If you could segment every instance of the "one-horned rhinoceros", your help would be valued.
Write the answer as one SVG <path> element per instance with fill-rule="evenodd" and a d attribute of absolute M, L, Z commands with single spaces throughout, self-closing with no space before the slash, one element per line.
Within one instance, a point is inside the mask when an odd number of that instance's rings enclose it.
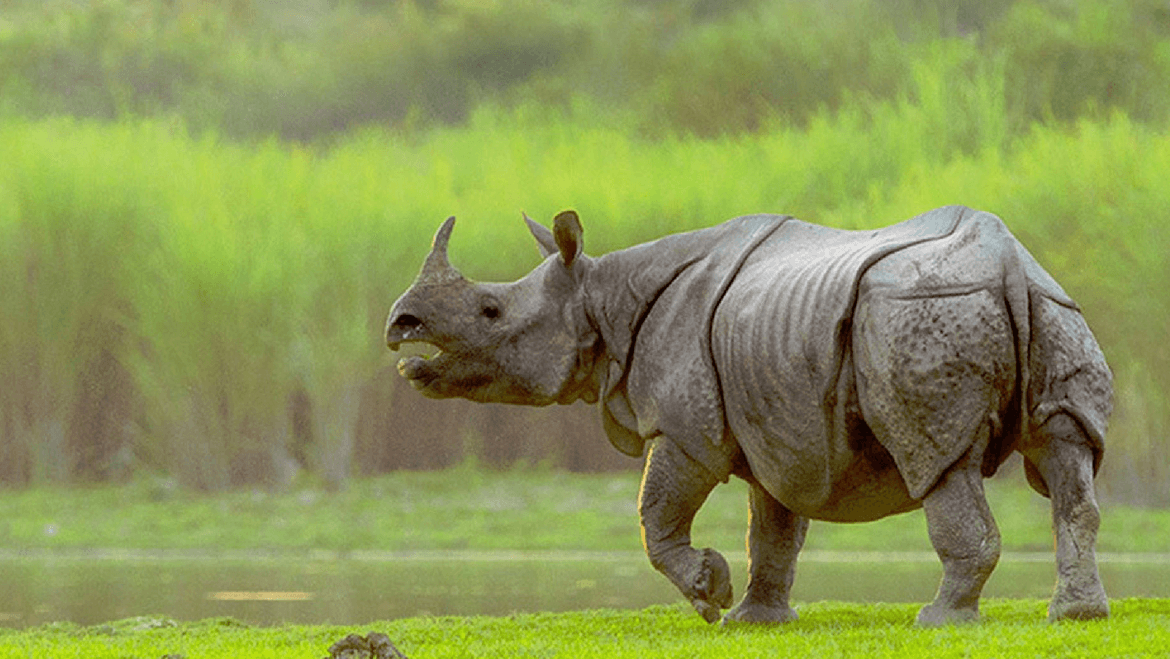
<path fill-rule="evenodd" d="M 441 225 L 418 278 L 390 310 L 386 338 L 391 350 L 412 342 L 430 343 L 437 355 L 401 358 L 398 371 L 426 396 L 536 405 L 599 401 L 604 427 L 615 448 L 634 456 L 647 451 L 638 506 L 648 558 L 711 623 L 733 602 L 728 565 L 718 551 L 691 547 L 691 521 L 714 486 L 734 475 L 750 483 L 749 578 L 745 595 L 724 621 L 781 622 L 797 618 L 788 597 L 809 519 L 856 523 L 922 508 L 944 573 L 936 597 L 917 617 L 922 625 L 977 619 L 979 594 L 1000 556 L 1000 537 L 981 484 L 1012 452 L 1022 453 L 1030 485 L 1052 500 L 1058 579 L 1050 619 L 1107 617 L 1108 601 L 1098 575 L 1094 547 L 1100 519 L 1092 482 L 1101 459 L 1112 394 L 1110 371 L 1077 306 L 993 214 L 947 206 L 880 230 L 844 232 L 777 215 L 751 215 L 593 258 L 582 254 L 582 226 L 572 210 L 557 215 L 552 231 L 526 218 L 545 260 L 526 276 L 513 283 L 472 283 L 451 266 L 445 253 L 455 218 Z"/>

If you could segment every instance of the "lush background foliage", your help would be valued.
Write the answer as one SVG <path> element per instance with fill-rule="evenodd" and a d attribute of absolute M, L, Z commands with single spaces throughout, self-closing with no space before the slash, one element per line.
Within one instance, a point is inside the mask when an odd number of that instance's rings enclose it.
<path fill-rule="evenodd" d="M 635 467 L 609 448 L 587 408 L 523 410 L 426 401 L 401 391 L 380 336 L 387 307 L 410 281 L 440 219 L 459 215 L 451 258 L 474 279 L 515 278 L 538 258 L 518 212 L 544 219 L 569 206 L 583 214 L 588 251 L 599 253 L 748 212 L 773 211 L 843 227 L 876 227 L 952 202 L 997 212 L 1082 306 L 1116 373 L 1117 402 L 1100 486 L 1106 498 L 1144 504 L 1169 504 L 1170 353 L 1166 210 L 1170 208 L 1170 13 L 1163 2 L 820 0 L 787 3 L 701 0 L 516 3 L 331 1 L 16 0 L 0 16 L 0 239 L 0 481 L 11 486 L 128 478 L 142 471 L 168 475 L 187 487 L 286 486 L 300 476 L 340 487 L 351 475 L 450 466 L 471 456 L 494 467 L 527 460 L 580 471 Z"/>

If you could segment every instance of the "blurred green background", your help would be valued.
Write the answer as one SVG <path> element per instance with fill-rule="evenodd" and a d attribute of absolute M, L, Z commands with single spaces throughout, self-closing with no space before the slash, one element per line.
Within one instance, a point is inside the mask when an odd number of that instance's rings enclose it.
<path fill-rule="evenodd" d="M 451 259 L 473 279 L 512 279 L 536 265 L 538 254 L 519 218 L 522 209 L 540 220 L 570 206 L 582 213 L 588 251 L 595 254 L 751 212 L 778 212 L 849 229 L 885 225 L 943 204 L 960 203 L 996 212 L 1081 305 L 1115 372 L 1117 400 L 1099 486 L 1106 501 L 1169 506 L 1170 272 L 1165 253 L 1170 240 L 1170 6 L 1163 1 L 621 0 L 526 2 L 327 0 L 8 0 L 0 12 L 0 483 L 9 488 L 165 476 L 190 489 L 285 488 L 302 478 L 341 488 L 349 478 L 402 469 L 436 469 L 471 460 L 499 468 L 530 462 L 580 472 L 638 467 L 609 447 L 588 407 L 535 410 L 424 400 L 400 384 L 381 336 L 387 308 L 412 279 L 440 220 L 458 214 Z"/>

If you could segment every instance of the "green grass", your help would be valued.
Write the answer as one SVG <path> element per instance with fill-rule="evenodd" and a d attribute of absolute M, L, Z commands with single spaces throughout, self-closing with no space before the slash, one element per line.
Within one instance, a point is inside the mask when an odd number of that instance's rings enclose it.
<path fill-rule="evenodd" d="M 619 658 L 680 657 L 884 657 L 937 659 L 979 656 L 1031 659 L 1038 657 L 1162 657 L 1170 640 L 1170 600 L 1122 600 L 1113 602 L 1113 615 L 1107 622 L 1050 624 L 1044 622 L 1045 602 L 992 600 L 983 602 L 983 621 L 975 625 L 925 630 L 912 626 L 916 605 L 860 605 L 828 602 L 798 606 L 800 621 L 781 628 L 719 627 L 706 625 L 684 605 L 651 608 L 640 611 L 603 610 L 555 614 L 528 614 L 497 618 L 421 618 L 381 622 L 356 627 L 292 626 L 254 629 L 224 618 L 181 624 L 162 618 L 145 617 L 85 628 L 61 623 L 20 631 L 0 630 L 0 657 L 154 658 L 175 655 L 213 659 L 220 657 L 318 658 L 328 655 L 329 646 L 349 633 L 385 632 L 402 652 L 413 659 L 449 657 L 600 657 Z"/>
<path fill-rule="evenodd" d="M 11 550 L 77 550 L 100 549 L 307 552 L 311 550 L 346 551 L 479 550 L 532 550 L 641 551 L 636 505 L 638 474 L 573 475 L 532 468 L 499 473 L 470 467 L 438 472 L 400 472 L 376 478 L 355 480 L 343 493 L 305 487 L 278 495 L 260 490 L 195 496 L 163 482 L 144 480 L 127 487 L 105 486 L 8 492 L 0 496 L 0 544 Z M 865 524 L 814 524 L 805 547 L 811 550 L 932 551 L 921 512 L 917 512 Z M 1020 483 L 1018 477 L 989 482 L 989 498 L 1001 530 L 1005 551 L 1052 551 L 1049 503 Z M 1111 552 L 1170 553 L 1170 512 L 1114 505 L 1104 508 L 1099 550 Z M 695 544 L 712 546 L 732 556 L 743 551 L 747 520 L 746 485 L 735 480 L 716 489 L 698 516 L 694 530 Z"/>

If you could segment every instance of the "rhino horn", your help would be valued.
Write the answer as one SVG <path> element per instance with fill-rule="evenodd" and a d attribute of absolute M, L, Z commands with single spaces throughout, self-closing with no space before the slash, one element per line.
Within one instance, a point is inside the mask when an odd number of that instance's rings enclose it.
<path fill-rule="evenodd" d="M 424 284 L 440 284 L 463 278 L 461 274 L 450 264 L 447 254 L 448 243 L 455 221 L 455 217 L 451 215 L 440 227 L 434 236 L 431 251 L 428 255 L 417 278 L 417 283 Z"/>

